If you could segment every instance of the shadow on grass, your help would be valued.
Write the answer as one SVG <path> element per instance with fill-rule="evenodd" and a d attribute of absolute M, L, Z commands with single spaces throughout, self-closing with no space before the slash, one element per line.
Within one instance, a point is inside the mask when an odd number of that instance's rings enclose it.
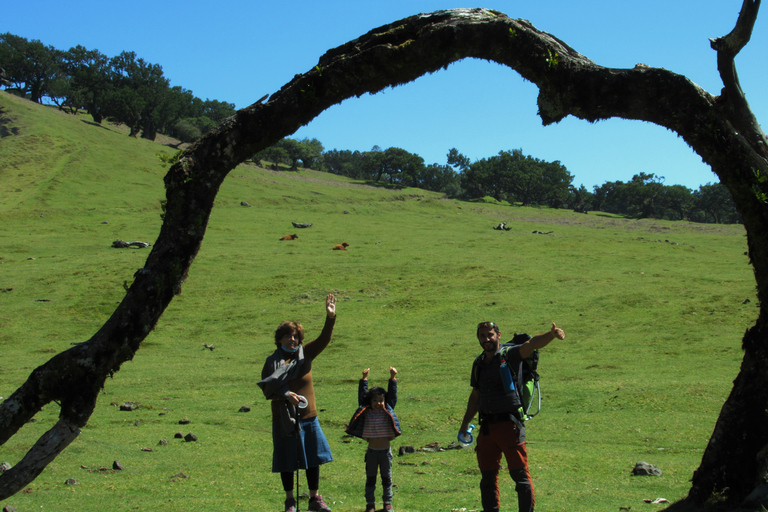
<path fill-rule="evenodd" d="M 742 507 L 731 504 L 721 503 L 698 505 L 691 503 L 684 499 L 674 503 L 668 507 L 660 510 L 662 512 L 760 512 L 766 510 L 766 509 L 758 505 L 754 507 Z"/>
<path fill-rule="evenodd" d="M 96 122 L 85 119 L 81 119 L 81 122 L 97 127 L 108 130 L 110 130 L 111 129 L 107 127 L 102 124 L 96 123 Z"/>
<path fill-rule="evenodd" d="M 403 185 L 383 182 L 370 180 L 366 180 L 359 183 L 369 186 L 378 188 L 382 188 L 390 190 L 401 190 L 406 187 Z"/>

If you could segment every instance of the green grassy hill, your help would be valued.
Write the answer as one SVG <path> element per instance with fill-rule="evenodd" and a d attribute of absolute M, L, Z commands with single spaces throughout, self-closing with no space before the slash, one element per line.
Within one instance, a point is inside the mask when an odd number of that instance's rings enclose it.
<path fill-rule="evenodd" d="M 269 472 L 271 452 L 269 408 L 256 386 L 264 359 L 274 349 L 273 330 L 282 319 L 301 320 L 310 338 L 320 332 L 324 313 L 323 296 L 336 293 L 339 317 L 333 343 L 314 364 L 320 419 L 336 459 L 321 470 L 321 491 L 336 512 L 363 508 L 363 445 L 342 435 L 356 404 L 356 385 L 362 368 L 371 367 L 371 382 L 384 383 L 389 365 L 399 368 L 400 398 L 397 409 L 405 433 L 392 446 L 452 443 L 466 407 L 471 361 L 479 349 L 474 334 L 478 321 L 498 322 L 503 336 L 546 331 L 554 320 L 568 337 L 545 348 L 540 359 L 545 410 L 528 425 L 528 446 L 539 511 L 608 511 L 623 506 L 651 508 L 642 499 L 682 499 L 740 364 L 740 337 L 758 315 L 743 227 L 617 218 L 610 215 L 453 201 L 418 189 L 386 190 L 316 171 L 277 172 L 242 164 L 229 175 L 218 196 L 205 240 L 184 287 L 134 358 L 109 381 L 90 421 L 80 437 L 26 490 L 5 501 L 21 510 L 256 510 L 283 510 L 280 478 Z M 113 249 L 113 240 L 153 242 L 159 232 L 164 171 L 156 154 L 176 152 L 162 143 L 130 138 L 116 126 L 97 126 L 85 115 L 72 116 L 0 93 L 0 397 L 10 395 L 34 369 L 56 353 L 87 339 L 108 319 L 149 249 Z M 479 510 L 479 476 L 471 449 L 395 457 L 395 508 L 400 511 Z M 0 460 L 14 464 L 58 416 L 58 405 L 51 404 L 0 450 Z M 630 477 L 631 468 L 640 459 L 658 465 L 665 474 L 657 478 Z M 502 500 L 511 509 L 515 491 L 503 473 Z M 200 440 L 189 444 L 172 436 L 192 431 Z M 141 407 L 125 413 L 118 406 L 130 400 Z M 291 221 L 313 223 L 310 229 L 294 229 Z M 332 251 L 332 245 L 348 241 L 348 251 Z M 300 238 L 290 242 L 277 239 L 295 232 Z M 506 220 L 512 231 L 491 229 Z M 126 469 L 111 471 L 115 459 Z"/>

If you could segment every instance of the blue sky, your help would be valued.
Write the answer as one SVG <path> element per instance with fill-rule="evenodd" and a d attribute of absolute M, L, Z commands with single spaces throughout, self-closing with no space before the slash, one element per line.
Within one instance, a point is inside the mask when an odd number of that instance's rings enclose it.
<path fill-rule="evenodd" d="M 513 18 L 526 18 L 540 29 L 553 34 L 601 66 L 628 68 L 639 62 L 681 73 L 714 95 L 722 88 L 709 39 L 727 34 L 732 29 L 741 7 L 741 0 L 647 0 L 639 2 L 551 0 L 487 1 L 481 4 L 458 3 L 454 0 L 334 0 L 318 1 L 226 0 L 215 3 L 196 0 L 109 2 L 89 0 L 39 0 L 31 4 L 1 0 L 0 32 L 8 32 L 65 50 L 78 44 L 111 57 L 128 50 L 149 62 L 161 65 L 172 86 L 182 86 L 201 98 L 231 102 L 239 109 L 277 90 L 291 78 L 312 68 L 324 52 L 382 25 L 417 13 L 462 7 L 485 7 L 499 10 Z M 404 86 L 349 100 L 333 107 L 294 134 L 293 138 L 318 138 L 326 149 L 370 150 L 374 146 L 399 147 L 422 156 L 427 164 L 445 164 L 448 150 L 454 147 L 474 161 L 497 154 L 501 150 L 522 149 L 525 154 L 549 161 L 558 160 L 575 176 L 574 184 L 591 188 L 607 181 L 628 180 L 641 171 L 666 177 L 665 184 L 681 184 L 693 189 L 718 178 L 677 135 L 661 127 L 636 121 L 609 120 L 593 124 L 572 118 L 544 128 L 536 114 L 536 87 L 508 68 L 478 60 L 466 60 Z M 768 13 L 760 13 L 751 42 L 736 59 L 742 86 L 759 121 L 768 122 L 768 74 L 764 54 L 768 47 Z"/>

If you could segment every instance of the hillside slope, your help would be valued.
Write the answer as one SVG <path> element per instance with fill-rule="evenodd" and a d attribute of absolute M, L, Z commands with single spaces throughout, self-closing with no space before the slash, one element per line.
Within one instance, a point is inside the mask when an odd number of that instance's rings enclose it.
<path fill-rule="evenodd" d="M 276 510 L 283 503 L 265 461 L 269 459 L 269 407 L 254 387 L 264 359 L 274 349 L 273 330 L 282 319 L 297 319 L 312 337 L 322 326 L 324 295 L 332 291 L 339 299 L 339 317 L 333 343 L 314 364 L 323 422 L 337 460 L 322 477 L 336 512 L 358 510 L 360 446 L 343 437 L 343 427 L 356 405 L 356 383 L 363 368 L 372 367 L 372 379 L 383 379 L 389 366 L 398 367 L 401 384 L 398 411 L 405 433 L 398 443 L 416 446 L 453 441 L 466 404 L 470 363 L 478 348 L 474 333 L 478 321 L 496 321 L 506 338 L 517 332 L 539 333 L 555 323 L 566 330 L 567 340 L 550 345 L 541 353 L 545 410 L 528 433 L 538 497 L 548 510 L 609 510 L 648 497 L 682 498 L 740 363 L 740 338 L 756 316 L 754 287 L 742 227 L 625 219 L 607 215 L 454 201 L 417 189 L 389 190 L 314 171 L 277 172 L 243 164 L 232 171 L 219 192 L 204 241 L 186 283 L 132 361 L 109 380 L 87 429 L 26 492 L 6 501 L 20 510 L 102 510 L 106 501 L 116 510 L 155 507 L 161 499 L 165 510 L 192 510 L 204 503 L 214 510 Z M 128 137 L 114 127 L 93 125 L 85 115 L 71 116 L 0 93 L 0 397 L 13 393 L 34 368 L 73 343 L 87 340 L 109 317 L 148 254 L 148 249 L 113 249 L 113 240 L 154 242 L 161 226 L 164 172 L 156 153 L 175 151 L 162 144 Z M 472 452 L 446 452 L 439 461 L 423 453 L 397 467 L 399 510 L 479 508 Z M 0 450 L 0 461 L 18 462 L 28 444 L 54 423 L 59 407 L 53 403 Z M 201 443 L 158 445 L 158 440 L 171 438 L 184 417 L 190 418 Z M 665 470 L 663 480 L 628 480 L 633 463 L 648 459 Z M 117 458 L 132 470 L 119 474 L 97 471 Z M 143 405 L 133 415 L 115 406 L 128 400 Z M 60 484 L 72 474 L 81 482 L 75 491 Z M 172 481 L 180 471 L 193 475 L 189 482 Z M 492 230 L 501 220 L 509 223 L 510 231 Z M 312 228 L 295 229 L 291 222 L 312 223 Z M 244 404 L 254 407 L 250 415 L 236 412 Z M 350 244 L 346 251 L 330 250 L 342 241 Z M 281 236 L 296 233 L 298 240 L 280 241 Z"/>

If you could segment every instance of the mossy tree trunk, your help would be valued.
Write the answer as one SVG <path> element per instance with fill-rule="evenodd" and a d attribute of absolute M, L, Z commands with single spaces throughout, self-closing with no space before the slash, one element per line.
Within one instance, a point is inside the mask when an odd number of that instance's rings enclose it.
<path fill-rule="evenodd" d="M 296 77 L 269 98 L 241 110 L 185 151 L 165 177 L 167 203 L 164 224 L 149 256 L 123 300 L 106 324 L 89 340 L 57 355 L 31 373 L 29 379 L 0 406 L 0 445 L 6 441 L 44 405 L 54 400 L 61 402 L 60 421 L 33 446 L 21 462 L 0 476 L 0 500 L 27 486 L 75 437 L 89 419 L 106 378 L 118 371 L 122 363 L 131 359 L 181 286 L 203 240 L 215 196 L 227 173 L 242 161 L 291 134 L 331 106 L 348 98 L 403 84 L 469 56 L 505 64 L 539 87 L 538 112 L 545 126 L 571 115 L 591 122 L 612 117 L 648 121 L 675 131 L 708 163 L 730 191 L 744 219 L 760 302 L 759 319 L 743 338 L 744 362 L 731 394 L 723 408 L 687 499 L 700 504 L 719 494 L 732 503 L 742 500 L 763 478 L 755 455 L 768 444 L 766 409 L 768 402 L 768 350 L 765 307 L 768 291 L 768 195 L 766 138 L 752 115 L 737 81 L 732 59 L 749 39 L 760 0 L 745 0 L 734 32 L 713 42 L 725 88 L 719 96 L 711 95 L 684 77 L 667 70 L 639 65 L 632 69 L 602 68 L 552 35 L 539 31 L 529 21 L 511 19 L 499 12 L 483 9 L 460 9 L 415 16 L 382 27 L 326 53 L 312 70 Z"/>

